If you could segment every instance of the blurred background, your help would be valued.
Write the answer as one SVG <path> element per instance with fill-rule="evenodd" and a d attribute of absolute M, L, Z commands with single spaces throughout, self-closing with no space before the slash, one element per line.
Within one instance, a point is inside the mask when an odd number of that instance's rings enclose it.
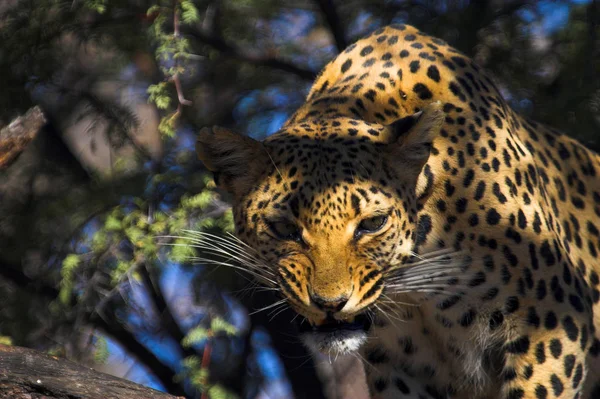
<path fill-rule="evenodd" d="M 600 149 L 600 1 L 590 1 L 221 0 L 1 0 L 0 5 L 0 129 L 38 104 L 48 122 L 19 157 L 0 171 L 0 342 L 51 352 L 163 391 L 194 398 L 325 398 L 328 390 L 318 379 L 323 376 L 293 333 L 293 313 L 281 306 L 257 311 L 275 301 L 268 293 L 255 288 L 248 276 L 231 269 L 193 262 L 194 249 L 178 245 L 185 240 L 159 237 L 179 235 L 186 229 L 224 235 L 234 229 L 228 207 L 194 154 L 195 133 L 203 126 L 222 125 L 261 139 L 277 130 L 304 99 L 317 72 L 350 43 L 381 26 L 392 23 L 409 23 L 452 44 L 494 74 L 505 97 L 519 112 L 564 131 L 594 150 Z"/>

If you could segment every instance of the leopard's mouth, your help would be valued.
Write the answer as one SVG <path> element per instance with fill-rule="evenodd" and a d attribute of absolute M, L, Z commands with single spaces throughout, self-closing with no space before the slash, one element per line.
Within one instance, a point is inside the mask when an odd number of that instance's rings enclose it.
<path fill-rule="evenodd" d="M 312 324 L 308 322 L 300 323 L 299 326 L 299 330 L 301 333 L 312 332 L 318 332 L 322 333 L 333 332 L 343 330 L 351 330 L 349 331 L 360 330 L 367 331 L 370 327 L 370 320 L 364 312 L 354 317 L 352 321 L 337 320 L 332 317 L 327 318 L 319 324 Z"/>
<path fill-rule="evenodd" d="M 299 331 L 302 339 L 305 345 L 314 351 L 328 354 L 330 353 L 345 354 L 357 351 L 367 339 L 367 334 L 370 328 L 371 324 L 370 318 L 364 313 L 357 315 L 352 321 L 340 321 L 329 317 L 319 324 L 311 325 L 309 322 L 299 323 Z"/>

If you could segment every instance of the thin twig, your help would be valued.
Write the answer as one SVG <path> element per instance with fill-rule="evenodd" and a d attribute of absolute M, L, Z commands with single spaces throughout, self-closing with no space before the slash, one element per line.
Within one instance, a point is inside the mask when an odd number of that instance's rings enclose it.
<path fill-rule="evenodd" d="M 210 341 L 208 341 L 205 343 L 201 364 L 201 370 L 208 370 L 210 363 L 212 348 Z M 201 395 L 201 399 L 208 399 L 208 390 L 204 389 Z M 204 384 L 206 384 L 206 381 L 204 381 Z"/>
<path fill-rule="evenodd" d="M 179 72 L 175 72 L 171 79 L 174 82 L 177 94 L 178 101 L 179 101 L 177 113 L 180 113 L 182 104 L 187 106 L 192 105 L 191 101 L 186 99 L 183 93 L 179 76 Z M 179 12 L 178 8 L 179 0 L 173 0 L 173 27 L 175 40 L 180 37 L 180 23 Z M 177 62 L 176 60 L 173 61 Z"/>

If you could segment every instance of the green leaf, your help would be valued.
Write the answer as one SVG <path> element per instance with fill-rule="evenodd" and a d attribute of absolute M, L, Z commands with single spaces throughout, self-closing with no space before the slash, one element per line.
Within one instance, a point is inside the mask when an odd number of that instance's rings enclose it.
<path fill-rule="evenodd" d="M 209 387 L 208 391 L 208 395 L 210 399 L 236 399 L 239 397 L 233 393 L 229 391 L 225 388 L 219 384 L 216 384 Z"/>
<path fill-rule="evenodd" d="M 182 199 L 182 206 L 189 208 L 198 208 L 199 210 L 203 210 L 207 208 L 214 201 L 215 197 L 215 192 L 207 190 L 203 190 L 203 191 L 196 195 Z"/>
<path fill-rule="evenodd" d="M 199 357 L 195 355 L 191 356 L 187 356 L 182 362 L 184 368 L 190 369 L 192 370 L 199 369 L 201 365 L 201 361 Z"/>
<path fill-rule="evenodd" d="M 95 344 L 94 357 L 94 361 L 99 364 L 106 364 L 108 360 L 109 355 L 108 344 L 106 338 L 102 337 L 98 337 Z"/>
<path fill-rule="evenodd" d="M 174 138 L 176 133 L 175 126 L 179 116 L 179 112 L 174 112 L 169 115 L 164 117 L 160 120 L 158 129 L 161 134 L 168 138 Z"/>
<path fill-rule="evenodd" d="M 160 6 L 158 5 L 151 5 L 153 6 L 149 7 L 146 13 L 147 16 L 150 16 L 156 13 L 160 12 Z"/>
<path fill-rule="evenodd" d="M 106 12 L 108 0 L 88 0 L 84 3 L 87 8 L 88 8 L 102 15 L 105 11 Z"/>
<path fill-rule="evenodd" d="M 206 328 L 200 327 L 195 327 L 189 331 L 184 339 L 183 338 L 182 345 L 185 347 L 189 347 L 193 345 L 201 342 L 209 337 L 209 332 Z"/>
<path fill-rule="evenodd" d="M 133 226 L 132 226 L 125 229 L 125 233 L 127 237 L 134 245 L 141 246 L 142 242 L 143 241 L 141 241 L 144 235 L 145 234 L 143 230 L 137 227 Z"/>
<path fill-rule="evenodd" d="M 92 250 L 97 253 L 98 253 L 105 249 L 108 241 L 108 239 L 107 235 L 105 231 L 101 229 L 100 229 L 94 233 L 92 240 Z"/>
<path fill-rule="evenodd" d="M 111 278 L 112 284 L 116 285 L 117 283 L 123 279 L 123 275 L 124 277 L 135 263 L 127 261 L 121 260 L 117 262 L 117 266 L 111 273 Z"/>
<path fill-rule="evenodd" d="M 233 216 L 231 209 L 228 209 L 223 215 L 220 220 L 220 226 L 224 232 L 233 233 L 235 229 L 235 226 Z"/>
<path fill-rule="evenodd" d="M 160 82 L 160 83 L 149 86 L 147 90 L 149 97 L 148 101 L 155 104 L 157 108 L 164 110 L 169 108 L 172 100 L 169 94 L 168 89 L 168 82 Z"/>
<path fill-rule="evenodd" d="M 211 321 L 211 329 L 213 334 L 224 333 L 231 336 L 237 334 L 237 329 L 231 324 L 227 322 L 221 317 L 214 317 Z"/>
<path fill-rule="evenodd" d="M 118 231 L 122 229 L 122 220 L 111 214 L 107 218 L 104 226 L 106 230 L 111 231 Z"/>
<path fill-rule="evenodd" d="M 61 277 L 59 293 L 59 300 L 63 305 L 68 305 L 72 296 L 73 286 L 74 288 L 75 273 L 80 263 L 80 259 L 79 255 L 73 254 L 68 254 L 63 261 L 61 271 Z"/>
<path fill-rule="evenodd" d="M 181 3 L 182 12 L 181 17 L 182 22 L 186 24 L 192 24 L 200 21 L 200 19 L 198 11 L 192 1 L 188 0 L 183 0 Z"/>
<path fill-rule="evenodd" d="M 80 258 L 79 255 L 75 254 L 68 254 L 63 261 L 62 270 L 63 276 L 68 273 L 70 273 L 78 266 L 80 262 Z"/>
<path fill-rule="evenodd" d="M 189 262 L 190 258 L 194 257 L 196 254 L 194 249 L 187 240 L 177 239 L 171 248 L 170 254 L 169 258 L 175 262 L 182 263 Z"/>
<path fill-rule="evenodd" d="M 217 225 L 216 220 L 215 218 L 204 218 L 198 222 L 198 226 L 200 230 L 208 230 L 213 228 Z"/>

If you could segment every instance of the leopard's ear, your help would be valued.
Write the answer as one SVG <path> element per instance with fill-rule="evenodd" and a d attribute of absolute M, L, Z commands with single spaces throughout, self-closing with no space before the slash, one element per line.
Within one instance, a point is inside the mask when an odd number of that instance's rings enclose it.
<path fill-rule="evenodd" d="M 433 139 L 439 135 L 445 118 L 445 114 L 440 102 L 435 102 L 428 105 L 421 111 L 392 123 L 389 127 L 391 131 L 390 139 L 387 145 L 389 153 L 402 164 L 415 168 L 420 172 L 421 168 L 425 165 L 430 155 Z"/>
<path fill-rule="evenodd" d="M 221 127 L 202 128 L 197 138 L 196 149 L 199 159 L 203 162 L 207 169 L 213 172 L 215 176 L 215 181 L 219 186 L 237 197 L 247 192 L 254 184 L 260 172 L 264 167 L 265 152 L 261 143 L 251 138 Z"/>

